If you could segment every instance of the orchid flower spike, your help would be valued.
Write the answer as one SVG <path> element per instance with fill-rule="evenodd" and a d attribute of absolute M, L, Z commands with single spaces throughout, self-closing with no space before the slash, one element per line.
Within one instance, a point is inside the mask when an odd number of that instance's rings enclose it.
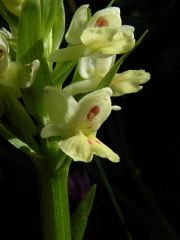
<path fill-rule="evenodd" d="M 135 43 L 134 34 L 134 27 L 126 25 L 122 25 L 120 14 L 120 9 L 117 7 L 112 7 L 106 8 L 97 12 L 89 19 L 88 5 L 83 5 L 76 11 L 73 17 L 72 21 L 68 30 L 65 37 L 67 42 L 71 44 L 71 47 L 66 48 L 58 50 L 51 55 L 50 58 L 51 61 L 66 61 L 76 59 L 85 56 L 90 55 L 95 53 L 101 57 L 107 57 L 107 55 L 122 54 L 127 52 L 132 49 Z"/>
<path fill-rule="evenodd" d="M 143 70 L 129 70 L 116 75 L 111 83 L 110 88 L 111 88 L 113 92 L 113 96 L 120 96 L 125 94 L 134 93 L 135 93 L 142 89 L 144 87 L 140 85 L 143 84 L 150 80 L 150 73 L 146 72 Z"/>
<path fill-rule="evenodd" d="M 44 99 L 44 103 L 47 109 L 51 122 L 41 130 L 41 138 L 46 138 L 54 136 L 61 136 L 62 138 L 59 142 L 59 147 L 63 152 L 69 156 L 75 161 L 79 161 L 90 162 L 92 159 L 94 154 L 99 156 L 103 158 L 107 158 L 113 162 L 119 162 L 119 156 L 115 153 L 108 147 L 99 140 L 96 136 L 97 131 L 110 114 L 112 110 L 117 110 L 121 109 L 117 106 L 112 106 L 110 96 L 111 98 L 112 92 L 110 88 L 106 88 L 95 91 L 90 93 L 86 95 L 77 102 L 72 96 L 67 94 L 61 90 L 55 89 L 57 88 L 47 86 L 45 88 Z"/>

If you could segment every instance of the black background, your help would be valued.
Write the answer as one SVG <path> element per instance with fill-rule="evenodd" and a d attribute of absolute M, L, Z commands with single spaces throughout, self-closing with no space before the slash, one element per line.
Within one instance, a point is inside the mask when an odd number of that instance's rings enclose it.
<path fill-rule="evenodd" d="M 92 184 L 97 182 L 97 192 L 94 205 L 84 239 L 88 240 L 105 239 L 114 239 L 129 240 L 126 233 L 127 227 L 134 239 L 151 240 L 171 240 L 180 239 L 179 219 L 180 211 L 180 192 L 179 187 L 180 173 L 179 102 L 179 59 L 180 55 L 178 7 L 178 1 L 174 0 L 160 1 L 141 0 L 137 1 L 129 0 L 122 0 L 114 4 L 120 7 L 123 24 L 134 25 L 136 39 L 148 28 L 149 32 L 139 47 L 126 60 L 119 71 L 130 69 L 144 69 L 151 73 L 151 80 L 145 85 L 143 90 L 136 94 L 126 95 L 120 98 L 113 98 L 113 104 L 119 104 L 123 109 L 119 112 L 113 112 L 111 116 L 102 127 L 97 136 L 121 156 L 121 161 L 118 165 L 102 159 L 101 162 L 109 179 L 125 220 L 125 226 L 118 218 L 94 160 L 91 164 L 73 163 L 70 172 L 73 179 L 76 172 L 82 180 L 86 177 Z M 7 240 L 11 239 L 18 240 L 40 239 L 40 220 L 38 192 L 36 172 L 30 160 L 7 143 L 1 137 L 0 142 L 0 239 Z M 88 2 L 94 11 L 105 7 L 109 1 L 96 1 L 92 0 Z M 67 17 L 67 26 L 72 14 L 70 1 L 65 1 Z M 72 196 L 70 202 L 72 210 L 77 203 L 78 195 L 75 200 Z M 78 0 L 75 5 L 79 6 L 87 2 Z M 82 190 L 77 187 L 77 192 Z"/>

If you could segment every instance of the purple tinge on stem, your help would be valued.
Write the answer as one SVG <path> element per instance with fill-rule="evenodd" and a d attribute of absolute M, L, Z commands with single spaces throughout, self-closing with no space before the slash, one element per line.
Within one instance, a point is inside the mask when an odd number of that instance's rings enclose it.
<path fill-rule="evenodd" d="M 75 203 L 75 204 L 80 202 L 83 199 L 90 188 L 92 184 L 88 175 L 86 172 L 81 172 L 77 170 L 76 170 L 70 174 L 69 177 L 68 182 L 69 196 L 71 201 Z"/>

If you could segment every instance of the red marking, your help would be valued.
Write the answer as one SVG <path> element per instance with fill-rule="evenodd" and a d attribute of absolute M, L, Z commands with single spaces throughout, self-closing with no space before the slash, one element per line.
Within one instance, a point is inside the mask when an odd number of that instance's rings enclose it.
<path fill-rule="evenodd" d="M 92 142 L 89 138 L 88 140 L 88 143 L 91 144 L 92 144 Z"/>
<path fill-rule="evenodd" d="M 93 107 L 92 107 L 87 115 L 88 122 L 89 120 L 91 122 L 95 117 L 96 116 L 99 114 L 100 110 L 99 106 L 97 105 Z"/>
<path fill-rule="evenodd" d="M 103 17 L 99 17 L 96 22 L 95 26 L 98 27 L 102 27 L 110 25 L 109 24 L 107 20 Z"/>

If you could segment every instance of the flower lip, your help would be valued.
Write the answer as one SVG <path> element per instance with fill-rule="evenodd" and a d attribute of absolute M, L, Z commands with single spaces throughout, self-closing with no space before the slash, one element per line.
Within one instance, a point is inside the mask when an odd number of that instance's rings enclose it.
<path fill-rule="evenodd" d="M 87 120 L 91 122 L 92 122 L 93 119 L 98 115 L 100 111 L 100 107 L 97 105 L 93 107 L 92 107 L 88 113 L 87 116 Z"/>

